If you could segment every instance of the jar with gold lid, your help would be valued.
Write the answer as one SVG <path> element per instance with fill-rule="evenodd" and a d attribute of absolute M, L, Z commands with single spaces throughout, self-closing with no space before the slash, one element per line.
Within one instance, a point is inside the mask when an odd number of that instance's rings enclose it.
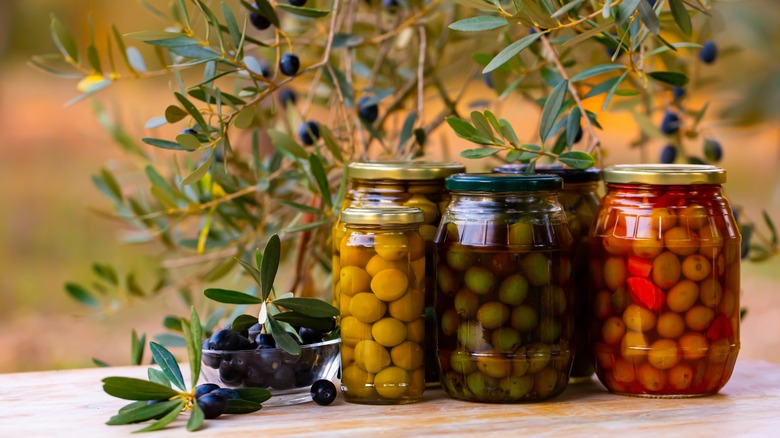
<path fill-rule="evenodd" d="M 726 179 L 726 171 L 712 165 L 620 165 L 606 168 L 603 175 L 608 188 L 590 235 L 591 253 L 591 289 L 593 322 L 591 336 L 597 376 L 610 391 L 621 394 L 650 397 L 692 397 L 716 393 L 727 383 L 734 368 L 739 348 L 740 234 L 728 202 L 721 191 Z"/>
<path fill-rule="evenodd" d="M 425 216 L 419 208 L 346 208 L 340 215 L 346 227 L 345 235 L 340 242 L 339 265 L 340 295 L 341 364 L 342 368 L 341 381 L 343 395 L 348 402 L 367 404 L 398 404 L 411 403 L 421 399 L 425 386 L 424 349 L 425 333 L 424 306 L 425 244 L 418 230 Z"/>
<path fill-rule="evenodd" d="M 419 208 L 425 215 L 419 231 L 425 242 L 426 264 L 426 324 L 430 334 L 435 330 L 433 323 L 433 283 L 435 274 L 433 268 L 433 242 L 442 211 L 449 199 L 444 183 L 445 178 L 453 174 L 464 172 L 465 168 L 462 164 L 450 162 L 416 161 L 371 161 L 350 163 L 348 167 L 349 187 L 340 209 L 352 207 L 385 207 L 390 206 Z M 432 334 L 426 341 L 427 366 L 426 371 L 426 381 L 432 386 L 438 384 L 438 373 L 435 365 L 434 344 Z M 334 273 L 338 269 L 339 244 L 346 231 L 345 221 L 339 219 L 333 226 L 333 249 Z M 338 277 L 333 275 L 333 290 L 335 305 L 340 305 Z"/>

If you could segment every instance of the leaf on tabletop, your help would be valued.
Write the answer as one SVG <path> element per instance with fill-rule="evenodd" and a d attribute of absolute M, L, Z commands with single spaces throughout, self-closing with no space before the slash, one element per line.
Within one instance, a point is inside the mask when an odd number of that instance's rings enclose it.
<path fill-rule="evenodd" d="M 109 377 L 102 380 L 104 384 L 103 388 L 106 393 L 115 397 L 130 400 L 159 400 L 168 399 L 178 394 L 176 390 L 163 385 L 146 380 L 123 377 Z"/>

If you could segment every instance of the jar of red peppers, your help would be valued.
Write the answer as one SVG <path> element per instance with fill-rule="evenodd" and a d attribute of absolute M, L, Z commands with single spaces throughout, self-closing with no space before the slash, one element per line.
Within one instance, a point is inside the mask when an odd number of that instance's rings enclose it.
<path fill-rule="evenodd" d="M 571 287 L 571 234 L 556 194 L 562 184 L 560 177 L 548 175 L 460 174 L 447 178 L 447 188 L 452 192 L 452 199 L 445 212 L 436 239 L 436 285 L 437 351 L 441 372 L 441 385 L 451 397 L 471 401 L 506 403 L 543 400 L 561 393 L 567 386 L 572 360 L 571 341 L 574 327 Z"/>
<path fill-rule="evenodd" d="M 415 161 L 371 161 L 350 163 L 348 167 L 349 189 L 345 195 L 341 210 L 351 207 L 358 208 L 401 207 L 418 208 L 424 212 L 424 219 L 418 230 L 425 243 L 426 265 L 425 285 L 426 307 L 426 329 L 429 334 L 425 343 L 426 365 L 426 382 L 431 386 L 438 384 L 438 374 L 435 364 L 434 342 L 432 334 L 435 330 L 433 318 L 433 284 L 435 274 L 433 268 L 433 242 L 443 209 L 449 200 L 449 196 L 444 186 L 445 177 L 465 171 L 465 167 L 461 163 L 449 162 Z M 347 231 L 344 221 L 339 219 L 333 227 L 333 272 L 337 273 L 339 269 L 339 244 Z M 333 275 L 334 306 L 342 307 L 338 275 Z"/>
<path fill-rule="evenodd" d="M 729 204 L 723 195 L 721 186 L 726 180 L 726 172 L 719 167 L 700 165 L 618 165 L 604 170 L 607 193 L 601 204 L 591 235 L 591 285 L 593 312 L 591 334 L 597 376 L 610 391 L 621 394 L 650 397 L 689 397 L 713 394 L 725 385 L 733 371 L 739 348 L 740 235 Z"/>
<path fill-rule="evenodd" d="M 575 329 L 573 341 L 574 359 L 570 376 L 570 382 L 590 381 L 594 372 L 593 363 L 589 342 L 588 332 L 590 327 L 589 282 L 589 248 L 588 233 L 592 224 L 602 196 L 601 170 L 593 168 L 584 170 L 568 168 L 555 164 L 538 164 L 535 169 L 537 173 L 557 175 L 563 179 L 563 187 L 558 193 L 558 198 L 566 214 L 574 243 L 572 262 L 573 306 Z M 527 164 L 512 163 L 495 168 L 493 172 L 516 174 L 526 172 Z"/>

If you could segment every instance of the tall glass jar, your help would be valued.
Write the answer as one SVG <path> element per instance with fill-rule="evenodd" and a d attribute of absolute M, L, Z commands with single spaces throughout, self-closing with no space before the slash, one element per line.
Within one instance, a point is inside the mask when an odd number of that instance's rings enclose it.
<path fill-rule="evenodd" d="M 563 187 L 558 196 L 566 214 L 574 242 L 574 249 L 572 263 L 572 277 L 574 300 L 575 329 L 574 338 L 574 358 L 570 378 L 571 382 L 589 381 L 594 373 L 593 360 L 589 343 L 590 316 L 589 291 L 589 248 L 588 233 L 593 222 L 602 196 L 601 171 L 594 168 L 583 170 L 568 168 L 553 164 L 536 165 L 536 172 L 560 176 L 563 180 Z M 523 164 L 506 164 L 493 170 L 498 173 L 524 173 L 528 165 Z"/>
<path fill-rule="evenodd" d="M 340 243 L 339 276 L 341 288 L 340 317 L 341 339 L 342 393 L 348 402 L 367 404 L 402 404 L 420 401 L 425 387 L 424 352 L 425 329 L 424 302 L 425 244 L 418 230 L 425 217 L 422 210 L 415 208 L 347 208 L 340 214 L 346 226 L 346 232 Z"/>
<path fill-rule="evenodd" d="M 730 378 L 739 348 L 740 235 L 728 202 L 722 193 L 721 185 L 726 181 L 726 171 L 715 166 L 693 165 L 619 165 L 604 170 L 607 193 L 601 204 L 591 235 L 591 286 L 593 309 L 592 339 L 598 377 L 609 390 L 619 394 L 652 397 L 691 397 L 716 393 Z"/>
<path fill-rule="evenodd" d="M 449 196 L 444 187 L 444 179 L 450 175 L 466 171 L 462 164 L 449 162 L 405 161 L 351 162 L 348 167 L 349 181 L 349 189 L 341 206 L 342 210 L 351 207 L 384 207 L 391 206 L 420 208 L 425 216 L 419 231 L 426 244 L 426 326 L 430 335 L 426 342 L 426 381 L 431 387 L 439 383 L 438 374 L 435 364 L 434 343 L 432 334 L 435 330 L 433 318 L 433 284 L 434 280 L 433 261 L 433 242 L 442 211 L 449 200 Z M 333 247 L 334 273 L 338 271 L 339 242 L 347 230 L 343 220 L 337 220 L 333 229 Z M 338 277 L 334 274 L 333 281 L 334 305 L 339 306 L 339 290 Z"/>
<path fill-rule="evenodd" d="M 564 212 L 557 198 L 562 182 L 559 177 L 551 175 L 461 174 L 447 178 L 446 185 L 453 197 L 445 212 L 436 239 L 436 289 L 437 351 L 443 387 L 450 396 L 463 400 L 501 403 L 544 400 L 560 393 L 567 387 L 572 360 L 571 342 L 574 326 L 570 275 L 572 239 Z"/>

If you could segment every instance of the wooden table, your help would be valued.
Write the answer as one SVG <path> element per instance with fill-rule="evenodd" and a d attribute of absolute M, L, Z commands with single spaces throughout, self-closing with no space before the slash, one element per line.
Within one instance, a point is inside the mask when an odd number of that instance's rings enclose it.
<path fill-rule="evenodd" d="M 780 364 L 761 362 L 739 361 L 728 385 L 717 395 L 704 398 L 669 400 L 645 399 L 612 395 L 595 381 L 570 386 L 562 395 L 547 403 L 512 405 L 496 405 L 461 402 L 448 398 L 440 389 L 428 391 L 423 402 L 404 406 L 368 406 L 349 404 L 339 397 L 333 405 L 325 407 L 310 403 L 289 407 L 270 407 L 253 414 L 208 420 L 201 431 L 192 436 L 183 427 L 188 416 L 183 415 L 166 429 L 147 436 L 177 436 L 264 437 L 294 435 L 315 435 L 322 436 L 379 434 L 401 436 L 438 434 L 496 436 L 536 435 L 575 436 L 718 436 L 748 435 L 780 436 Z M 12 374 L 0 375 L 0 437 L 100 437 L 125 436 L 143 426 L 105 426 L 105 421 L 127 402 L 103 393 L 100 380 L 109 375 L 145 378 L 147 367 L 124 367 Z"/>

